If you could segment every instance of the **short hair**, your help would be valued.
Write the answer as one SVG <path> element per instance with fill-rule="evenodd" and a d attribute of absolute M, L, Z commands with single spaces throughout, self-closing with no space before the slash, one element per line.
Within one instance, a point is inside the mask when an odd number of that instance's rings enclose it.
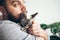
<path fill-rule="evenodd" d="M 5 6 L 6 3 L 4 2 L 7 0 L 0 0 L 0 6 Z"/>

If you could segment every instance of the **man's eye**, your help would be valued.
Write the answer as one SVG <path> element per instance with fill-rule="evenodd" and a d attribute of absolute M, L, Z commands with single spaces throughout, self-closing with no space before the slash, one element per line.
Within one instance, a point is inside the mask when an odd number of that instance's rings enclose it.
<path fill-rule="evenodd" d="M 19 6 L 19 3 L 16 3 L 12 5 L 15 7 Z"/>

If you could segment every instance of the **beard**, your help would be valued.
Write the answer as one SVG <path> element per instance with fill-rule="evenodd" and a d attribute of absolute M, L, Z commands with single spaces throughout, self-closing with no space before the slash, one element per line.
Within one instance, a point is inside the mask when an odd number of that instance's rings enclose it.
<path fill-rule="evenodd" d="M 20 13 L 19 17 L 17 18 L 16 18 L 12 15 L 13 14 L 7 11 L 8 19 L 8 20 L 12 21 L 16 23 L 18 23 L 22 26 L 21 27 L 27 26 L 25 25 L 28 24 L 29 19 L 28 21 L 27 16 L 25 13 L 25 12 Z"/>
<path fill-rule="evenodd" d="M 18 19 L 19 21 L 19 19 L 14 17 L 12 14 L 8 13 L 8 20 L 12 21 L 16 23 L 19 23 Z"/>

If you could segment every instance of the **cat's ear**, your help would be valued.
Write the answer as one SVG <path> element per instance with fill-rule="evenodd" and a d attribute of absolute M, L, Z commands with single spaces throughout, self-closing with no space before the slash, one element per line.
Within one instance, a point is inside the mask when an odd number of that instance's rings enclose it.
<path fill-rule="evenodd" d="M 2 18 L 3 19 L 7 19 L 7 13 L 4 7 L 2 6 L 0 6 L 0 14 Z"/>

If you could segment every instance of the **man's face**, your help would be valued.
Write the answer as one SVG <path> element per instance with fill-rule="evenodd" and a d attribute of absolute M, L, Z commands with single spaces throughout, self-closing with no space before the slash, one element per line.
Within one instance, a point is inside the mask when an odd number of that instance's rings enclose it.
<path fill-rule="evenodd" d="M 24 11 L 26 11 L 26 9 L 24 5 L 24 0 L 6 0 L 6 7 L 8 11 L 8 14 L 12 15 L 13 17 L 17 19 L 18 19 L 20 14 Z M 14 20 L 15 20 L 16 19 L 14 19 Z"/>

